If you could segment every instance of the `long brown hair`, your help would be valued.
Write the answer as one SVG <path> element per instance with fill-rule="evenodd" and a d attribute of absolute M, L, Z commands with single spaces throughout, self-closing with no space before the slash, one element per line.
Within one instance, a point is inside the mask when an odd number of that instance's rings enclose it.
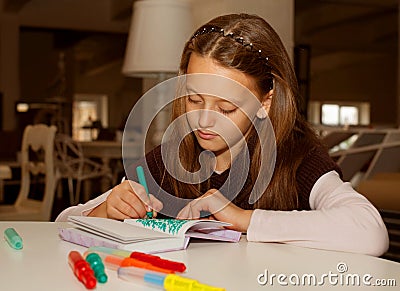
<path fill-rule="evenodd" d="M 183 52 L 180 65 L 180 74 L 186 74 L 191 54 L 195 53 L 201 56 L 210 57 L 220 65 L 227 68 L 233 68 L 251 76 L 256 82 L 258 92 L 263 96 L 270 91 L 271 73 L 273 80 L 273 95 L 269 115 L 275 134 L 277 155 L 273 177 L 267 189 L 258 201 L 254 204 L 253 208 L 280 210 L 291 210 L 299 208 L 299 200 L 296 179 L 296 172 L 303 158 L 318 141 L 314 133 L 298 111 L 299 94 L 297 82 L 290 59 L 279 37 L 272 27 L 263 19 L 255 15 L 241 14 L 230 14 L 215 18 L 200 28 L 212 26 L 222 28 L 225 34 L 231 33 L 244 39 L 241 43 L 232 38 L 220 33 L 211 33 L 197 34 L 186 43 Z M 182 165 L 187 171 L 195 171 L 199 169 L 198 155 L 202 151 L 193 133 L 186 136 L 181 145 L 179 153 Z M 194 198 L 200 195 L 199 186 L 187 184 L 165 176 L 173 186 L 176 195 L 183 198 Z M 258 141 L 251 155 L 250 179 L 255 179 L 259 173 L 261 154 L 260 145 Z M 172 121 L 186 112 L 183 100 L 179 99 L 174 101 L 172 112 Z M 246 48 L 243 43 L 249 43 L 268 58 L 268 65 L 253 51 Z M 254 127 L 250 135 L 256 134 Z"/>

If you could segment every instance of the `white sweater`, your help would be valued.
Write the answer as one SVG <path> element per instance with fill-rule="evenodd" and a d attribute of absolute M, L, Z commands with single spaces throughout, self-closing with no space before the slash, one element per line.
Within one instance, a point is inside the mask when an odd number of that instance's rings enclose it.
<path fill-rule="evenodd" d="M 335 171 L 331 171 L 320 177 L 314 185 L 310 194 L 309 202 L 311 210 L 306 211 L 279 211 L 256 209 L 253 213 L 247 232 L 247 240 L 258 242 L 272 242 L 285 243 L 304 247 L 366 254 L 376 256 L 382 255 L 388 248 L 389 242 L 387 230 L 378 211 L 364 196 L 356 192 L 349 183 L 343 182 Z M 67 208 L 58 215 L 56 221 L 66 221 L 69 215 L 87 215 L 93 209 L 104 202 L 112 190 L 110 190 L 87 203 Z"/>

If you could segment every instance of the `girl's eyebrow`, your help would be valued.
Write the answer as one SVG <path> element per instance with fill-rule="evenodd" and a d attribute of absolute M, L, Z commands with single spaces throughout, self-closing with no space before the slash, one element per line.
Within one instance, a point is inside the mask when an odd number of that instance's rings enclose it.
<path fill-rule="evenodd" d="M 192 91 L 194 93 L 199 94 L 197 90 L 189 85 L 186 85 L 186 89 L 189 91 Z"/>
<path fill-rule="evenodd" d="M 199 93 L 198 90 L 197 90 L 190 85 L 186 85 L 186 90 L 189 91 L 194 94 L 200 96 L 201 98 L 204 94 L 213 96 L 217 97 L 221 99 L 221 102 L 225 102 L 230 103 L 236 106 L 240 106 L 242 100 L 238 100 L 234 98 L 225 98 L 218 96 L 211 94 L 213 93 L 202 92 L 204 93 Z"/>

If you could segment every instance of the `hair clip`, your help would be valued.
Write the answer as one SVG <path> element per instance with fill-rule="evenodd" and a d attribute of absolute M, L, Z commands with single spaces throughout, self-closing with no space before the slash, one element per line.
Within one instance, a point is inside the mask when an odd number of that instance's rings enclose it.
<path fill-rule="evenodd" d="M 220 33 L 221 36 L 225 37 L 229 37 L 234 40 L 238 43 L 240 44 L 246 49 L 256 54 L 258 54 L 257 55 L 259 59 L 263 59 L 264 62 L 265 60 L 265 65 L 268 69 L 269 70 L 268 74 L 270 75 L 270 80 L 269 89 L 271 90 L 273 87 L 273 79 L 271 73 L 271 68 L 269 64 L 269 57 L 267 57 L 263 56 L 263 53 L 261 49 L 255 49 L 252 42 L 245 42 L 244 38 L 241 36 L 237 36 L 232 32 L 226 33 L 225 35 L 225 31 L 224 29 L 217 26 L 211 25 L 206 25 L 200 28 L 192 35 L 191 40 L 193 40 L 199 36 L 202 35 L 212 33 Z"/>
<path fill-rule="evenodd" d="M 244 38 L 241 36 L 237 36 L 232 32 L 226 33 L 225 35 L 225 30 L 222 28 L 216 26 L 210 25 L 205 25 L 199 29 L 192 35 L 191 40 L 192 40 L 198 37 L 198 36 L 211 33 L 216 32 L 220 33 L 223 37 L 229 37 L 236 41 L 236 42 L 240 44 L 247 49 L 256 53 L 257 53 L 259 58 L 261 59 L 265 59 L 267 63 L 267 67 L 268 65 L 269 58 L 262 55 L 262 50 L 260 49 L 255 49 L 252 42 L 245 42 Z"/>

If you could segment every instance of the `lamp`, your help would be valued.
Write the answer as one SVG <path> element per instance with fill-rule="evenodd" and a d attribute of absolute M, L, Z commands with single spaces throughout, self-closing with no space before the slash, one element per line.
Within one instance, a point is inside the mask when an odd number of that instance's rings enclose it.
<path fill-rule="evenodd" d="M 159 78 L 161 74 L 170 75 L 175 74 L 178 70 L 179 62 L 182 50 L 184 45 L 192 31 L 191 11 L 190 2 L 183 0 L 143 0 L 134 2 L 133 12 L 122 72 L 128 76 Z"/>
<path fill-rule="evenodd" d="M 190 0 L 140 0 L 133 3 L 133 14 L 128 39 L 122 71 L 125 75 L 133 77 L 156 78 L 159 83 L 170 77 L 176 75 L 178 71 L 181 54 L 185 43 L 188 39 L 193 30 Z M 154 143 L 159 143 L 168 122 L 168 115 L 166 110 L 162 110 L 157 117 L 154 123 L 155 127 L 154 135 L 152 139 Z M 160 108 L 164 104 L 164 95 L 161 89 L 157 98 L 157 104 L 149 104 L 145 106 L 156 108 Z"/>

